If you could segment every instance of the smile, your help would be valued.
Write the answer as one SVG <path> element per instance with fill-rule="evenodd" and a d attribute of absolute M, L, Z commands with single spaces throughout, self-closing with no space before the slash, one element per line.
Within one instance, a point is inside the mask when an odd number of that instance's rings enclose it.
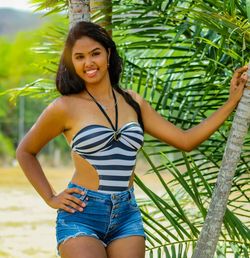
<path fill-rule="evenodd" d="M 92 70 L 84 71 L 84 74 L 85 72 L 87 76 L 90 77 L 94 77 L 96 74 L 98 70 L 99 69 L 96 69 Z"/>

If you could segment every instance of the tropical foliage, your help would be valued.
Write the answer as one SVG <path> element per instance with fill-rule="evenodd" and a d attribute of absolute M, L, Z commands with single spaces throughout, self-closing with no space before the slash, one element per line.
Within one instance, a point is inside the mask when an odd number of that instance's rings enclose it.
<path fill-rule="evenodd" d="M 25 33 L 19 33 L 16 37 L 11 40 L 4 37 L 0 38 L 0 46 L 1 44 L 0 53 L 1 57 L 0 70 L 0 90 L 10 90 L 14 87 L 20 87 L 36 78 L 35 75 L 41 74 L 42 69 L 35 67 L 35 64 L 40 62 L 39 57 L 34 57 L 30 50 L 31 45 L 37 40 L 37 36 L 32 38 Z M 0 107 L 0 130 L 1 128 L 0 136 L 1 138 L 0 155 L 2 159 L 5 156 L 9 156 L 13 157 L 14 151 L 14 146 L 18 139 L 18 134 L 17 130 L 18 126 L 18 111 L 19 111 L 14 103 L 9 102 L 7 96 L 1 96 Z M 28 121 L 31 119 L 29 110 L 27 110 L 26 117 L 26 122 L 30 124 Z M 28 67 L 27 63 L 34 64 L 29 66 Z M 19 102 L 18 100 L 17 106 L 19 106 Z"/>
<path fill-rule="evenodd" d="M 122 77 L 121 84 L 125 87 L 134 89 L 149 101 L 151 105 L 167 119 L 182 128 L 186 129 L 194 126 L 209 115 L 227 100 L 228 92 L 232 71 L 237 67 L 249 62 L 250 25 L 247 21 L 245 0 L 203 0 L 182 0 L 143 0 L 118 0 L 113 2 L 112 20 L 113 36 L 119 47 L 120 52 L 124 59 L 124 71 Z M 148 173 L 155 173 L 165 192 L 162 196 L 158 196 L 153 189 L 149 189 L 137 176 L 136 182 L 148 197 L 139 201 L 142 212 L 147 234 L 147 249 L 150 257 L 190 257 L 204 220 L 222 158 L 223 152 L 231 123 L 230 118 L 212 137 L 200 146 L 197 150 L 190 153 L 183 153 L 147 136 L 141 154 L 146 160 L 150 168 Z M 245 141 L 243 150 L 233 183 L 216 256 L 221 257 L 227 257 L 231 253 L 233 257 L 250 257 L 249 202 L 250 196 L 249 191 L 250 141 L 249 134 Z M 68 28 L 59 24 L 48 37 L 48 43 L 37 49 L 40 53 L 45 52 L 51 54 L 50 60 L 46 65 L 48 71 L 55 72 L 59 53 Z M 67 1 L 51 1 L 34 0 L 39 9 L 45 9 L 50 13 L 67 9 Z M 25 89 L 35 93 L 53 91 L 54 82 L 48 77 L 35 82 Z M 164 181 L 163 177 L 165 173 L 170 173 L 174 179 L 168 182 Z"/>
<path fill-rule="evenodd" d="M 124 4 L 124 9 L 118 8 L 112 13 L 119 43 L 123 50 L 126 49 L 126 63 L 123 81 L 124 85 L 134 88 L 142 95 L 164 116 L 169 120 L 183 128 L 189 128 L 207 117 L 212 111 L 220 106 L 227 98 L 231 74 L 235 67 L 240 66 L 249 61 L 247 54 L 249 50 L 249 27 L 243 2 L 237 1 L 147 1 L 147 4 L 138 1 L 130 6 Z M 149 189 L 145 189 L 152 203 L 145 206 L 151 210 L 150 217 L 146 211 L 144 218 L 150 232 L 148 239 L 149 249 L 156 249 L 158 254 L 162 252 L 168 257 L 189 257 L 201 227 L 219 168 L 231 122 L 227 122 L 223 127 L 195 151 L 189 154 L 179 153 L 173 161 L 169 160 L 168 155 L 174 151 L 153 139 L 149 139 L 144 148 L 144 154 L 150 162 L 152 169 L 159 177 L 166 172 L 173 175 L 174 179 L 166 185 L 161 181 L 166 191 L 166 196 L 159 198 Z M 247 242 L 249 246 L 249 213 L 246 208 L 249 201 L 249 136 L 245 141 L 244 150 L 235 176 L 217 252 L 217 257 L 225 257 L 227 253 L 233 252 L 235 257 L 249 257 Z M 150 158 L 160 155 L 163 159 L 160 165 L 154 165 Z M 150 146 L 159 147 L 159 151 L 150 152 Z"/>
<path fill-rule="evenodd" d="M 55 24 L 62 23 L 64 19 L 60 15 L 55 15 L 47 19 L 43 19 L 43 25 L 39 28 L 31 30 L 27 30 L 14 34 L 2 35 L 0 38 L 0 54 L 1 58 L 0 67 L 0 137 L 1 141 L 0 150 L 0 164 L 11 163 L 15 155 L 15 150 L 16 146 L 26 131 L 30 128 L 37 118 L 38 115 L 47 104 L 43 94 L 37 94 L 35 99 L 29 97 L 31 91 L 28 86 L 34 85 L 33 81 L 36 80 L 36 85 L 39 80 L 38 78 L 43 77 L 52 78 L 53 74 L 44 69 L 44 66 L 47 66 L 47 59 L 43 56 L 30 50 L 39 43 L 44 44 L 43 36 L 47 30 Z M 66 146 L 66 144 L 62 145 L 62 141 L 57 139 L 53 145 L 58 146 Z M 27 89 L 25 95 L 22 87 L 27 84 Z M 6 95 L 6 92 L 12 93 L 15 88 L 15 94 Z M 14 14 L 9 9 L 7 14 Z M 44 83 L 43 88 L 40 92 L 44 92 Z M 53 149 L 51 145 L 48 149 Z M 5 14 L 4 9 L 1 13 Z M 8 24 L 7 20 L 4 24 Z M 21 27 L 22 22 L 19 21 Z M 15 14 L 19 12 L 16 10 Z M 23 95 L 19 98 L 17 97 Z"/>

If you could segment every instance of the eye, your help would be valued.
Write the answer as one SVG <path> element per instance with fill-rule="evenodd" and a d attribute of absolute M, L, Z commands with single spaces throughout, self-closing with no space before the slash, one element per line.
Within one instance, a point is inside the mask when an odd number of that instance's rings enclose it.
<path fill-rule="evenodd" d="M 100 55 L 100 52 L 94 52 L 93 51 L 92 56 L 96 56 Z"/>
<path fill-rule="evenodd" d="M 84 58 L 84 56 L 82 55 L 78 55 L 74 58 L 77 60 L 80 60 Z"/>

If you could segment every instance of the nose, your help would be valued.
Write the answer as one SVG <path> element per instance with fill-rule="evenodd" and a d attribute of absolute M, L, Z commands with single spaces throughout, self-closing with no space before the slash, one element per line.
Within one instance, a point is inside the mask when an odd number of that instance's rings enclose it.
<path fill-rule="evenodd" d="M 85 60 L 85 66 L 87 67 L 92 65 L 93 63 L 93 61 L 91 57 L 86 57 Z"/>

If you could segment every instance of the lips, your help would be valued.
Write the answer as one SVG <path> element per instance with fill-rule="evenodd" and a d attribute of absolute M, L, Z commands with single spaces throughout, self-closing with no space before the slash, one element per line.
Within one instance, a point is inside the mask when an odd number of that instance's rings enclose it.
<path fill-rule="evenodd" d="M 94 77 L 97 73 L 98 69 L 90 69 L 92 70 L 87 70 L 83 72 L 90 78 Z"/>

